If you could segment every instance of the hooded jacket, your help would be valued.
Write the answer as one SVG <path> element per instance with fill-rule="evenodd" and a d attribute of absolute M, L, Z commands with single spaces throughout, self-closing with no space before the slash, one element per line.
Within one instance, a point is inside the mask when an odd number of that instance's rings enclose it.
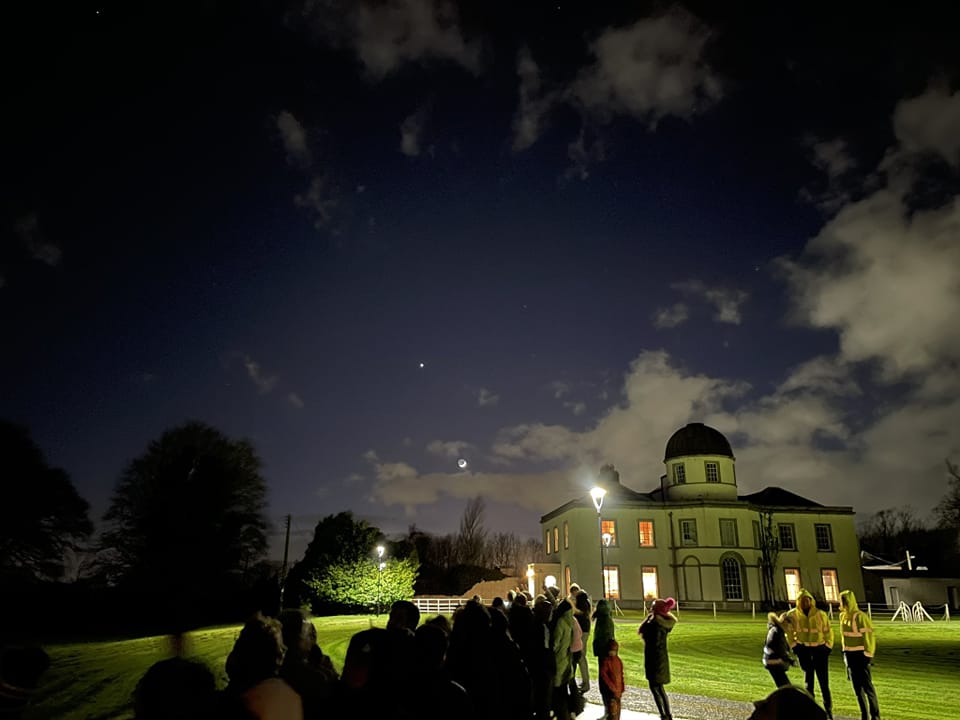
<path fill-rule="evenodd" d="M 592 645 L 594 656 L 599 657 L 603 657 L 607 655 L 609 642 L 615 638 L 615 631 L 612 617 L 609 606 L 606 600 L 601 599 L 597 603 L 594 615 L 595 621 L 594 634 Z"/>
<path fill-rule="evenodd" d="M 557 607 L 554 614 L 554 622 L 551 642 L 556 664 L 554 679 L 554 687 L 558 687 L 567 683 L 573 678 L 574 671 L 572 662 L 571 645 L 573 638 L 575 621 L 573 619 L 572 606 L 564 599 Z"/>
<path fill-rule="evenodd" d="M 842 635 L 842 646 L 844 652 L 851 652 L 862 651 L 866 657 L 870 658 L 874 656 L 876 648 L 876 639 L 871 619 L 868 615 L 859 609 L 855 595 L 850 589 L 840 592 L 841 608 L 840 620 Z"/>
<path fill-rule="evenodd" d="M 795 658 L 790 649 L 783 624 L 776 613 L 770 612 L 768 616 L 768 630 L 764 647 L 762 663 L 766 667 L 781 667 L 786 669 L 795 664 Z"/>
<path fill-rule="evenodd" d="M 791 646 L 801 645 L 808 647 L 815 647 L 823 645 L 832 649 L 834 641 L 834 631 L 828 615 L 817 607 L 813 595 L 804 589 L 800 589 L 797 598 L 795 607 L 785 614 L 783 624 Z M 810 600 L 811 605 L 808 612 L 804 612 L 801 608 L 801 601 L 804 597 Z"/>
<path fill-rule="evenodd" d="M 645 641 L 644 658 L 645 675 L 649 683 L 666 684 L 670 682 L 670 674 L 669 659 L 667 647 L 667 636 L 677 622 L 677 618 L 671 613 L 664 615 L 657 613 L 650 613 L 643 622 L 638 631 Z"/>

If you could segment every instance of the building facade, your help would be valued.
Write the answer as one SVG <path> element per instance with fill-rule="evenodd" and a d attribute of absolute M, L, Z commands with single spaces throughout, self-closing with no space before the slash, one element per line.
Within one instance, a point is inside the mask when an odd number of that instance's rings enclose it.
<path fill-rule="evenodd" d="M 829 507 L 774 486 L 749 495 L 738 495 L 735 460 L 730 444 L 719 431 L 696 422 L 678 430 L 668 441 L 664 459 L 665 471 L 656 490 L 642 494 L 624 486 L 613 466 L 604 466 L 596 482 L 605 492 L 599 513 L 587 492 L 541 517 L 545 550 L 562 589 L 574 581 L 596 597 L 612 597 L 625 607 L 639 607 L 645 600 L 672 595 L 687 606 L 716 604 L 720 608 L 734 609 L 793 600 L 801 586 L 826 603 L 838 604 L 840 589 L 851 589 L 863 598 L 863 583 L 852 507 Z"/>

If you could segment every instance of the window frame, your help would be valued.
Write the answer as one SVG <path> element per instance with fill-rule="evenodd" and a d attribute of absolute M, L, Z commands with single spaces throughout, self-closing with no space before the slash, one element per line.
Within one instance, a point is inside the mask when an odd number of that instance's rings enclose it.
<path fill-rule="evenodd" d="M 698 540 L 697 523 L 696 518 L 686 518 L 684 519 L 678 519 L 679 528 L 678 528 L 682 546 L 689 547 L 695 547 L 699 546 Z M 684 527 L 688 522 L 692 528 L 692 542 L 688 542 L 684 534 Z"/>
<path fill-rule="evenodd" d="M 659 597 L 659 571 L 657 565 L 645 565 L 641 567 L 641 590 L 644 601 Z M 646 575 L 652 574 L 654 578 L 655 589 L 652 595 L 647 593 Z"/>
<path fill-rule="evenodd" d="M 722 481 L 719 462 L 715 461 L 704 461 L 705 477 L 706 482 L 711 483 L 721 483 Z M 710 474 L 712 468 L 715 472 L 715 479 L 711 479 Z"/>
<path fill-rule="evenodd" d="M 637 527 L 638 529 L 638 546 L 641 548 L 656 548 L 656 540 L 655 523 L 653 519 L 639 519 Z M 644 534 L 641 529 L 641 524 L 649 523 L 649 543 L 644 543 Z"/>
<path fill-rule="evenodd" d="M 743 574 L 743 563 L 736 557 L 732 555 L 727 555 L 720 559 L 721 581 L 724 601 L 735 602 L 742 602 L 746 601 L 745 585 Z M 728 563 L 733 563 L 737 569 L 736 585 L 739 589 L 739 597 L 734 597 L 729 594 L 728 590 L 732 585 L 728 582 L 727 573 Z"/>
<path fill-rule="evenodd" d="M 559 543 L 559 526 L 554 526 L 552 530 L 553 534 L 553 542 L 556 553 L 560 551 Z"/>
<path fill-rule="evenodd" d="M 604 597 L 611 599 L 621 599 L 620 584 L 620 565 L 605 564 L 603 567 L 604 593 Z M 612 577 L 616 579 L 615 583 L 611 582 Z M 613 590 L 613 584 L 617 586 Z"/>
<path fill-rule="evenodd" d="M 720 545 L 723 547 L 739 547 L 739 537 L 738 526 L 736 518 L 719 518 L 720 540 Z M 732 544 L 725 542 L 724 533 L 724 527 L 728 528 L 732 527 L 733 537 L 733 542 Z"/>
<path fill-rule="evenodd" d="M 619 539 L 617 527 L 617 521 L 614 519 L 605 519 L 601 518 L 600 526 L 601 536 L 601 543 L 602 541 L 602 535 L 608 531 L 606 527 L 608 523 L 611 523 L 613 528 L 613 532 L 611 532 L 611 542 L 609 547 L 619 547 Z"/>
<path fill-rule="evenodd" d="M 789 602 L 795 602 L 799 595 L 799 591 L 802 587 L 801 572 L 800 567 L 784 567 L 783 569 L 785 585 L 785 593 Z M 794 596 L 791 598 L 791 584 L 787 579 L 789 575 L 794 575 L 796 579 L 796 583 L 794 589 Z"/>
<path fill-rule="evenodd" d="M 545 531 L 545 554 L 549 556 L 553 553 L 551 553 L 551 541 L 552 535 L 551 531 L 548 527 Z"/>
<path fill-rule="evenodd" d="M 833 567 L 825 567 L 820 568 L 821 584 L 823 588 L 825 601 L 831 604 L 839 604 L 840 600 L 839 596 L 840 590 L 839 580 L 837 568 Z M 833 579 L 832 592 L 832 598 L 827 590 L 827 584 L 824 577 L 831 573 Z"/>
<path fill-rule="evenodd" d="M 564 569 L 564 577 L 565 583 L 564 587 L 566 587 L 568 591 L 572 583 L 572 573 L 570 565 L 566 565 Z"/>
<path fill-rule="evenodd" d="M 564 549 L 569 549 L 569 523 L 566 521 L 564 521 L 563 526 L 563 543 Z"/>
<path fill-rule="evenodd" d="M 834 552 L 835 547 L 832 534 L 832 525 L 829 523 L 814 523 L 814 533 L 817 552 Z M 825 538 L 827 542 L 828 547 L 821 547 L 821 539 L 820 530 L 825 528 L 826 532 Z"/>
<path fill-rule="evenodd" d="M 675 485 L 686 484 L 685 464 L 682 462 L 672 464 L 673 481 Z"/>
<path fill-rule="evenodd" d="M 795 523 L 781 523 L 777 522 L 777 537 L 780 548 L 779 550 L 791 552 L 797 551 L 798 547 Z M 783 529 L 789 529 L 792 547 L 787 547 L 783 540 Z"/>

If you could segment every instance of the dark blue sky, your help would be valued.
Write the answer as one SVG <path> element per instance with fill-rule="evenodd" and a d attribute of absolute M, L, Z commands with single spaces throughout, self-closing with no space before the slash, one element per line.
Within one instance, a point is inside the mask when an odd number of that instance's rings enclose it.
<path fill-rule="evenodd" d="M 535 535 L 538 516 L 585 488 L 600 462 L 615 462 L 631 488 L 655 487 L 670 432 L 688 421 L 707 421 L 734 438 L 745 493 L 771 484 L 866 512 L 911 501 L 923 515 L 946 489 L 942 460 L 960 453 L 955 372 L 960 355 L 951 320 L 960 308 L 957 218 L 960 117 L 954 18 L 945 13 L 858 16 L 806 5 L 802 16 L 735 4 L 613 5 L 602 11 L 548 3 L 447 4 L 436 0 L 396 0 L 390 3 L 204 3 L 200 5 L 83 3 L 64 14 L 26 8 L 10 24 L 8 106 L 0 293 L 2 414 L 28 426 L 51 461 L 66 468 L 99 516 L 124 465 L 164 429 L 193 418 L 254 441 L 264 461 L 273 518 L 291 512 L 300 531 L 327 513 L 349 508 L 392 532 L 413 523 L 437 533 L 452 530 L 467 496 L 486 495 L 490 527 Z"/>

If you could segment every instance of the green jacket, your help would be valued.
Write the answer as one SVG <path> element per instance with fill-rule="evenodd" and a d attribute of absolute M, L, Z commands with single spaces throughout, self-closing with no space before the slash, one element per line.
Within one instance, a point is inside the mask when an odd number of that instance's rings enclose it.
<path fill-rule="evenodd" d="M 597 603 L 594 615 L 595 620 L 594 633 L 592 644 L 593 654 L 597 657 L 604 657 L 607 655 L 610 641 L 615 639 L 615 630 L 613 620 L 609 606 L 606 600 L 601 599 Z"/>
<path fill-rule="evenodd" d="M 850 652 L 863 651 L 866 657 L 873 657 L 876 650 L 876 639 L 872 622 L 869 616 L 858 608 L 857 600 L 853 591 L 845 590 L 840 593 L 841 607 L 840 621 L 842 634 L 842 644 L 844 652 Z"/>
<path fill-rule="evenodd" d="M 551 641 L 552 648 L 556 664 L 556 669 L 554 679 L 554 687 L 559 687 L 566 684 L 573 679 L 574 673 L 571 650 L 575 622 L 570 604 L 564 600 L 557 607 Z"/>

